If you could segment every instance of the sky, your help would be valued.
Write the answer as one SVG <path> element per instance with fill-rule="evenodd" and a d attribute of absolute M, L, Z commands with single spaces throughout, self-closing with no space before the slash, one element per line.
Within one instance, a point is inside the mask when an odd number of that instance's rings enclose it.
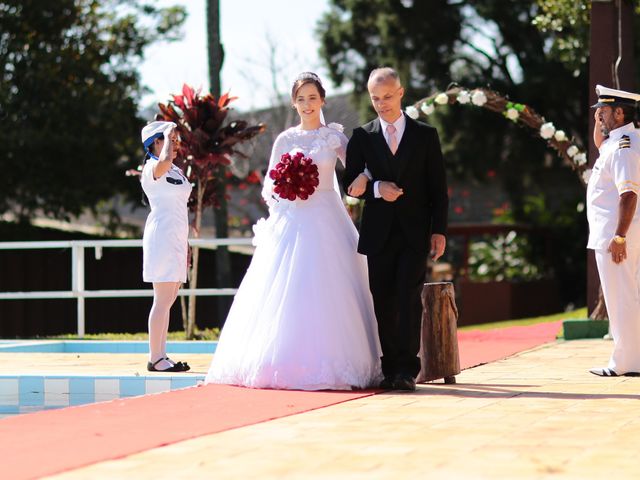
<path fill-rule="evenodd" d="M 328 0 L 220 0 L 220 16 L 221 38 L 225 52 L 221 78 L 223 92 L 230 90 L 233 95 L 239 97 L 233 106 L 238 110 L 243 111 L 271 106 L 275 97 L 270 59 L 275 60 L 276 88 L 281 93 L 286 93 L 298 72 L 310 70 L 318 73 L 323 79 L 330 95 L 334 87 L 329 80 L 318 53 L 319 43 L 315 36 L 316 22 L 329 7 Z M 208 75 L 206 37 L 206 0 L 158 0 L 157 6 L 182 5 L 187 9 L 188 17 L 183 27 L 183 40 L 174 42 L 161 42 L 147 48 L 140 72 L 142 81 L 153 92 L 142 99 L 141 106 L 145 107 L 169 100 L 171 94 L 180 92 L 183 82 L 208 92 Z"/>

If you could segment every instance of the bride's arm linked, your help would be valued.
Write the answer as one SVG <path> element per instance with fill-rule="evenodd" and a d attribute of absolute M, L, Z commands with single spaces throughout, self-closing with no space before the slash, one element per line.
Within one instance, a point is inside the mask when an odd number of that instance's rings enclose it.
<path fill-rule="evenodd" d="M 347 145 L 346 152 L 346 157 L 348 160 L 345 167 L 345 173 L 343 179 L 343 186 L 348 195 L 358 198 L 363 198 L 367 200 L 371 200 L 375 199 L 373 187 L 373 179 L 366 163 L 363 153 L 363 149 L 360 144 L 361 140 L 359 136 L 365 133 L 360 129 L 355 129 L 352 136 Z M 351 188 L 355 181 L 357 184 L 359 180 L 364 180 L 364 191 L 361 193 Z"/>
<path fill-rule="evenodd" d="M 348 195 L 354 197 L 359 197 L 366 192 L 367 183 L 373 179 L 370 172 L 365 166 L 364 170 L 345 188 Z M 340 139 L 340 146 L 336 151 L 337 154 L 343 166 L 346 166 L 346 154 L 348 139 L 342 132 L 342 130 L 338 130 L 340 133 L 339 137 Z M 328 125 L 331 127 L 332 124 Z"/>

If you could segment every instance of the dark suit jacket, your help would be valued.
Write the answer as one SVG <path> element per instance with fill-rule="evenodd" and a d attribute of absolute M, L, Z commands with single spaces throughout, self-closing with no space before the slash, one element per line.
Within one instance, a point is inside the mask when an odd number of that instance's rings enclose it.
<path fill-rule="evenodd" d="M 427 252 L 430 246 L 429 236 L 433 233 L 446 234 L 448 207 L 448 198 L 445 168 L 438 135 L 436 129 L 424 123 L 416 121 L 405 115 L 406 126 L 395 156 L 391 153 L 382 133 L 379 118 L 355 129 L 347 147 L 344 181 L 345 192 L 352 181 L 367 167 L 373 176 L 373 181 L 369 182 L 363 197 L 365 201 L 360 230 L 359 252 L 366 255 L 374 255 L 381 251 L 393 227 L 400 228 L 409 245 L 418 252 Z M 374 197 L 373 188 L 374 181 L 394 181 L 405 192 L 393 203 Z"/>

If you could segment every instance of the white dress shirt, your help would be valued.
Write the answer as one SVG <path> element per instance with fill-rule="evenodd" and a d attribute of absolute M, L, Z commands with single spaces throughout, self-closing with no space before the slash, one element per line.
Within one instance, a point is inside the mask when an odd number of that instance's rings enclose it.
<path fill-rule="evenodd" d="M 587 187 L 587 216 L 590 230 L 587 248 L 596 250 L 601 249 L 606 250 L 617 229 L 620 195 L 625 192 L 629 191 L 640 194 L 640 130 L 635 129 L 633 124 L 629 123 L 611 131 L 607 139 L 603 141 L 599 149 L 600 154 L 594 165 Z M 627 249 L 640 248 L 640 208 L 637 208 L 627 234 Z"/>
<path fill-rule="evenodd" d="M 381 118 L 379 118 L 381 129 L 385 140 L 389 145 L 389 135 L 387 131 L 387 125 L 393 125 L 396 130 L 395 134 L 398 147 L 399 146 L 405 129 L 406 123 L 406 119 L 403 113 L 399 118 L 392 123 L 387 122 Z M 379 191 L 379 181 L 375 181 L 373 186 L 374 194 L 375 198 L 381 198 L 381 195 Z"/>

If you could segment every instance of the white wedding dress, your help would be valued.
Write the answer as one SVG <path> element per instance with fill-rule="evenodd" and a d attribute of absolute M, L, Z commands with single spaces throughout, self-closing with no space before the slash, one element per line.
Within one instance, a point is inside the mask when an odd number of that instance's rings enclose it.
<path fill-rule="evenodd" d="M 269 218 L 260 220 L 254 227 L 256 249 L 249 267 L 236 295 L 225 324 L 205 383 L 219 383 L 261 388 L 312 390 L 364 388 L 377 385 L 381 378 L 380 361 L 381 353 L 372 299 L 369 289 L 366 258 L 356 252 L 358 235 L 336 189 L 335 168 L 337 158 L 344 160 L 347 138 L 336 128 L 322 127 L 316 130 L 305 131 L 298 127 L 290 128 L 279 135 L 274 144 L 269 166 L 271 171 L 284 153 L 300 150 L 319 167 L 319 186 L 308 199 L 291 201 L 272 197 L 273 181 L 266 177 L 263 195 L 269 206 Z"/>

